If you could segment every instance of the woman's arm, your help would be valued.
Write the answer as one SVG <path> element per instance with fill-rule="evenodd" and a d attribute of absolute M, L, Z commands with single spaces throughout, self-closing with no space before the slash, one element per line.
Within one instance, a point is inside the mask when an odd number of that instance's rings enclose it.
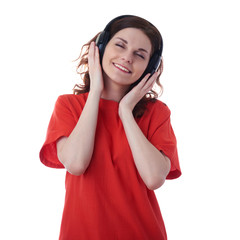
<path fill-rule="evenodd" d="M 136 167 L 138 171 L 144 182 L 149 189 L 154 190 L 162 186 L 170 170 L 171 165 L 169 159 L 149 142 L 147 138 L 146 138 L 137 124 L 133 116 L 132 111 L 137 102 L 151 89 L 157 77 L 160 72 L 156 73 L 147 81 L 148 75 L 134 88 L 122 99 L 119 105 L 119 115 L 122 121 L 124 128 L 133 156 Z"/>
<path fill-rule="evenodd" d="M 79 119 L 75 127 L 69 137 L 64 137 L 59 139 L 57 143 L 57 151 L 58 157 L 60 161 L 71 174 L 76 175 L 80 175 L 84 173 L 88 166 L 90 162 L 92 155 L 94 147 L 95 134 L 96 130 L 99 106 L 99 102 L 103 88 L 103 82 L 100 63 L 99 62 L 99 54 L 98 49 L 95 45 L 95 43 L 91 43 L 89 50 L 89 54 L 88 58 L 89 62 L 90 86 L 90 91 L 86 103 Z"/>
<path fill-rule="evenodd" d="M 124 128 L 133 156 L 135 164 L 140 175 L 146 185 L 149 189 L 154 190 L 162 186 L 170 170 L 171 164 L 170 166 L 170 161 L 167 157 L 151 144 L 148 140 L 144 135 L 134 119 L 132 112 L 122 110 L 122 116 L 121 118 Z"/>

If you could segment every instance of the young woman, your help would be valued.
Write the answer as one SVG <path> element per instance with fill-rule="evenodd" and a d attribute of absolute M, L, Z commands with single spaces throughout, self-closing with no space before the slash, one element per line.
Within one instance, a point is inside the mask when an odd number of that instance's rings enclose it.
<path fill-rule="evenodd" d="M 40 152 L 40 158 L 43 163 L 50 167 L 66 169 L 66 196 L 59 239 L 70 240 L 80 239 L 85 240 L 134 240 L 162 240 L 167 239 L 165 228 L 154 190 L 162 186 L 165 180 L 179 177 L 181 173 L 179 165 L 175 136 L 170 123 L 170 111 L 164 103 L 156 99 L 158 95 L 152 89 L 154 84 L 159 82 L 159 77 L 162 71 L 162 61 L 159 67 L 162 50 L 162 39 L 160 33 L 151 23 L 137 16 L 125 15 L 112 20 L 104 30 L 83 47 L 78 68 L 83 79 L 83 84 L 75 86 L 74 94 L 61 95 L 57 100 L 48 128 L 46 140 Z"/>

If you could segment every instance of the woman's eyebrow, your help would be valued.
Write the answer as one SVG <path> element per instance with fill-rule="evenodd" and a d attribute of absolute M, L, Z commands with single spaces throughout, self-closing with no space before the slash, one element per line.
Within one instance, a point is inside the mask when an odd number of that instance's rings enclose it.
<path fill-rule="evenodd" d="M 118 37 L 116 38 L 122 41 L 127 44 L 128 43 L 125 39 Z"/>
<path fill-rule="evenodd" d="M 116 38 L 122 41 L 126 44 L 128 44 L 127 40 L 126 40 L 122 38 L 118 37 Z M 142 51 L 148 53 L 148 51 L 142 48 L 137 49 L 140 51 Z"/>

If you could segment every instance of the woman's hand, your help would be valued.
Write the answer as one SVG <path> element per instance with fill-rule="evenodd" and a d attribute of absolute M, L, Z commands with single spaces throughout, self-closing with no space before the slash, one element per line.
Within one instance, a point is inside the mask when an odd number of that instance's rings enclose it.
<path fill-rule="evenodd" d="M 133 110 L 136 104 L 141 100 L 143 96 L 149 92 L 152 88 L 157 78 L 161 73 L 161 68 L 160 70 L 156 72 L 150 77 L 150 74 L 148 74 L 140 81 L 138 85 L 137 85 L 128 93 L 122 98 L 119 104 L 119 113 L 120 119 L 124 113 L 125 112 L 132 113 Z"/>
<path fill-rule="evenodd" d="M 104 84 L 103 79 L 101 66 L 100 63 L 99 50 L 95 43 L 96 42 L 92 42 L 89 47 L 88 60 L 89 69 L 90 81 L 90 92 L 99 93 L 101 96 L 102 90 L 103 92 Z"/>

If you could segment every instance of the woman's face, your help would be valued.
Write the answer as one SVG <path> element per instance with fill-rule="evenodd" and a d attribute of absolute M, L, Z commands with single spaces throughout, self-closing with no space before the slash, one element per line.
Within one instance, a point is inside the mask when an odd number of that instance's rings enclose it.
<path fill-rule="evenodd" d="M 129 86 L 140 78 L 147 66 L 150 58 L 151 50 L 151 43 L 149 39 L 141 30 L 134 28 L 125 28 L 116 33 L 108 43 L 105 49 L 103 57 L 102 63 L 104 74 L 105 81 L 108 80 L 114 81 L 116 83 L 122 85 L 127 85 Z"/>

